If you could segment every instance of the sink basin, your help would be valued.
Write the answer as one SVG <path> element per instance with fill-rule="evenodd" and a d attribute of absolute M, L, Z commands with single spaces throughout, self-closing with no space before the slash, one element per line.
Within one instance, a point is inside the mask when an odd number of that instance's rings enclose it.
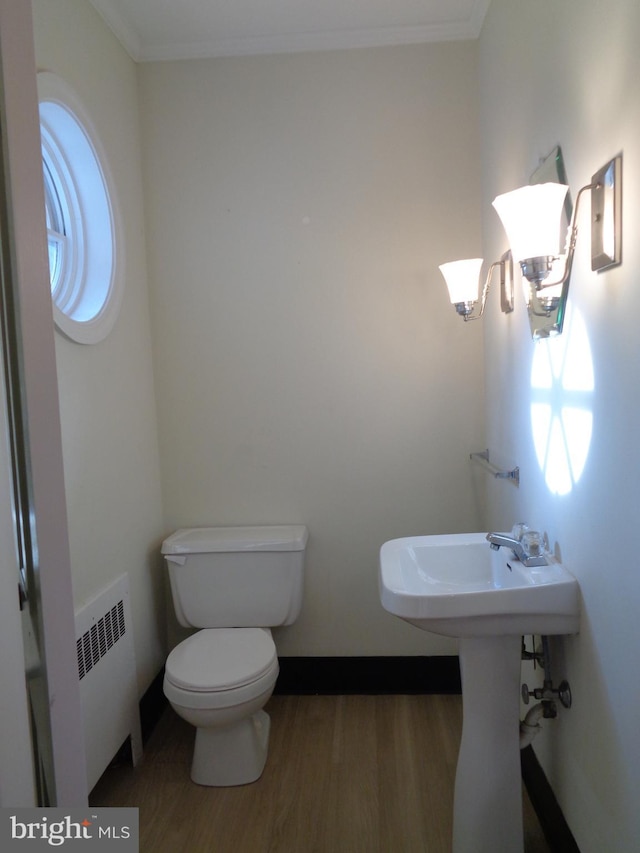
<path fill-rule="evenodd" d="M 484 533 L 424 536 L 392 540 L 381 546 L 379 584 L 381 603 L 387 611 L 423 630 L 458 638 L 463 700 L 463 726 L 455 780 L 452 853 L 524 853 L 523 835 L 519 727 L 521 635 L 575 634 L 579 629 L 579 601 L 577 581 L 558 561 L 545 566 L 528 567 L 514 558 L 508 546 L 492 551 Z"/>
<path fill-rule="evenodd" d="M 550 562 L 548 566 L 527 567 L 514 558 L 509 547 L 491 550 L 485 532 L 414 537 L 388 541 L 381 547 L 379 580 L 381 603 L 387 611 L 425 630 L 452 637 L 481 637 L 530 634 L 545 635 L 576 633 L 579 627 L 578 581 L 559 562 Z"/>

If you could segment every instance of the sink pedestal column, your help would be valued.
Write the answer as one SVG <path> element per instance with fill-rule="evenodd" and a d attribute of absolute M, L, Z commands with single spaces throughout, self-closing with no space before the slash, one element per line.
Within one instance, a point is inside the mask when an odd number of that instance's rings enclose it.
<path fill-rule="evenodd" d="M 523 853 L 522 790 L 519 741 L 521 636 L 505 636 L 484 638 L 462 638 L 459 647 L 463 700 L 463 730 L 455 780 L 453 853 Z"/>

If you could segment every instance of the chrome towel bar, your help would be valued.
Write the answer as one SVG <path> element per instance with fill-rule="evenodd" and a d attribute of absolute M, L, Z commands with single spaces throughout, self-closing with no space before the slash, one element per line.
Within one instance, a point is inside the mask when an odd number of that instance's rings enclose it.
<path fill-rule="evenodd" d="M 511 481 L 515 486 L 519 486 L 520 476 L 519 467 L 516 467 L 511 470 L 506 471 L 497 467 L 490 462 L 489 450 L 487 449 L 481 452 L 475 452 L 470 454 L 470 459 L 477 463 L 497 479 L 505 479 Z"/>

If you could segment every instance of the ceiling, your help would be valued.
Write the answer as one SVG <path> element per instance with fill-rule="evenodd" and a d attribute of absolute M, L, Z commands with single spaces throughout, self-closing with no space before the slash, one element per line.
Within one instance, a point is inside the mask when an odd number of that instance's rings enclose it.
<path fill-rule="evenodd" d="M 217 56 L 244 55 L 406 44 L 478 38 L 490 0 L 90 0 L 135 61 L 203 58 Z"/>

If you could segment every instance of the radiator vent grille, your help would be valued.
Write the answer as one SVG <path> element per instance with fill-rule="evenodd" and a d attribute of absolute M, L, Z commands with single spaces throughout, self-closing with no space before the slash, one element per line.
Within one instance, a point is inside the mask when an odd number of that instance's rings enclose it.
<path fill-rule="evenodd" d="M 120 600 L 88 629 L 82 636 L 78 638 L 76 642 L 79 679 L 82 680 L 85 676 L 107 653 L 126 632 L 123 600 Z"/>

